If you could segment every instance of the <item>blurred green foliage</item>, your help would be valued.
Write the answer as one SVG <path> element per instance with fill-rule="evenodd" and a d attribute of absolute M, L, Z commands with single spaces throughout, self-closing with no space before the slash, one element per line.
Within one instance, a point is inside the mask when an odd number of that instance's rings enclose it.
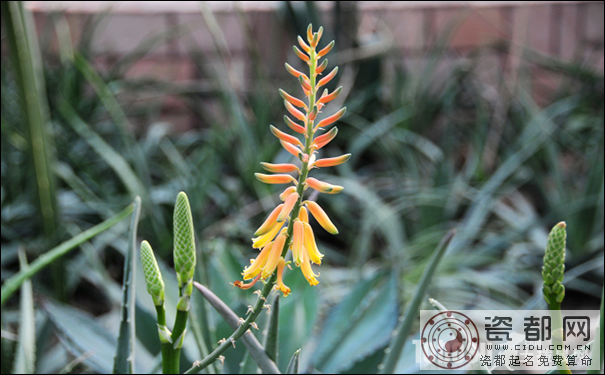
<path fill-rule="evenodd" d="M 338 2 L 333 14 L 321 14 L 312 3 L 286 2 L 281 13 L 285 31 L 294 39 L 310 21 L 320 25 L 325 16 L 338 20 L 324 39 L 335 38 L 340 82 L 332 83 L 351 89 L 341 95 L 349 110 L 339 126 L 340 135 L 325 151 L 326 157 L 352 152 L 351 162 L 339 167 L 329 181 L 346 187 L 344 193 L 321 203 L 340 230 L 339 236 L 318 236 L 319 246 L 326 255 L 319 287 L 311 288 L 297 272 L 285 274 L 294 296 L 280 300 L 279 367 L 285 371 L 292 355 L 301 347 L 299 362 L 301 371 L 364 373 L 380 364 L 389 337 L 377 334 L 372 324 L 395 328 L 396 318 L 411 297 L 434 248 L 451 227 L 459 230 L 433 281 L 428 294 L 453 309 L 543 308 L 540 268 L 549 227 L 562 219 L 568 223 L 568 246 L 565 282 L 568 293 L 562 308 L 598 308 L 603 276 L 604 196 L 604 120 L 603 75 L 578 61 L 562 61 L 522 48 L 517 68 L 503 66 L 510 49 L 506 42 L 483 47 L 462 58 L 452 58 L 447 33 L 421 56 L 408 56 L 391 47 L 364 54 L 373 46 L 357 40 L 357 23 L 356 10 Z M 131 79 L 124 74 L 132 64 L 166 42 L 187 35 L 188 29 L 180 26 L 149 39 L 103 74 L 92 66 L 91 45 L 103 15 L 92 16 L 78 46 L 61 36 L 65 16 L 52 13 L 45 27 L 60 38 L 60 56 L 42 52 L 50 121 L 47 126 L 57 152 L 48 162 L 57 182 L 53 197 L 56 202 L 58 240 L 64 240 L 116 214 L 137 195 L 143 197 L 139 237 L 152 241 L 162 269 L 170 267 L 172 203 L 178 190 L 189 194 L 200 249 L 197 276 L 242 317 L 254 296 L 230 287 L 253 252 L 248 239 L 278 198 L 278 192 L 255 181 L 260 161 L 283 162 L 287 157 L 268 130 L 269 123 L 282 126 L 283 107 L 276 88 L 290 84 L 269 78 L 258 68 L 254 92 L 238 92 L 231 84 L 225 52 L 216 44 L 221 63 L 213 65 L 192 41 L 187 48 L 202 77 L 211 77 L 210 88 L 179 87 L 179 83 Z M 32 281 L 36 304 L 37 372 L 111 371 L 120 315 L 121 279 L 129 226 L 122 224 L 81 246 L 81 251 L 65 259 L 65 293 L 70 306 L 60 304 L 50 275 L 40 274 Z M 18 249 L 23 246 L 31 260 L 49 248 L 33 181 L 26 113 L 19 110 L 19 83 L 9 55 L 3 55 L 1 72 L 2 280 L 19 270 Z M 184 369 L 233 331 L 195 294 L 191 313 L 193 334 L 186 337 L 182 359 Z M 159 369 L 157 338 L 153 306 L 146 296 L 141 264 L 137 262 L 136 371 L 145 372 Z M 199 126 L 193 131 L 174 135 L 159 119 L 161 99 L 176 94 L 189 104 Z M 556 75 L 560 84 L 537 104 L 532 84 L 537 69 Z M 19 321 L 17 300 L 2 310 L 2 330 L 10 333 Z M 237 372 L 245 350 L 240 346 L 228 352 L 225 370 Z M 2 371 L 15 356 L 14 344 L 2 333 Z M 250 63 L 257 67 L 263 63 L 249 40 Z M 342 330 L 341 321 L 359 321 L 358 330 Z M 152 94 L 159 101 L 137 104 L 133 98 Z M 177 301 L 167 296 L 167 311 L 174 311 Z M 176 279 L 168 277 L 165 285 L 176 290 Z M 400 364 L 396 371 L 414 371 L 413 366 Z M 206 23 L 212 28 L 211 15 L 205 14 Z M 216 39 L 221 29 L 212 29 Z"/>

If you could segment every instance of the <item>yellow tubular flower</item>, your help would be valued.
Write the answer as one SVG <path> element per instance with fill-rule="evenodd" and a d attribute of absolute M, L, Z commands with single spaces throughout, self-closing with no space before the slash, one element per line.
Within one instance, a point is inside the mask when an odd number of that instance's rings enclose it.
<path fill-rule="evenodd" d="M 312 201 L 303 202 L 309 210 L 313 216 L 324 229 L 330 233 L 334 235 L 338 234 L 338 231 L 334 224 L 331 221 L 323 209 L 316 202 Z"/>
<path fill-rule="evenodd" d="M 281 228 L 282 227 L 282 223 L 278 222 L 276 222 L 272 228 L 266 233 L 265 234 L 252 239 L 253 243 L 253 248 L 262 248 L 275 238 L 275 237 Z"/>
<path fill-rule="evenodd" d="M 289 195 L 296 192 L 297 191 L 297 187 L 295 186 L 291 186 L 284 190 L 279 196 L 281 201 L 285 201 Z"/>
<path fill-rule="evenodd" d="M 343 186 L 333 185 L 309 176 L 309 172 L 313 169 L 340 165 L 349 159 L 350 154 L 329 158 L 318 159 L 319 150 L 326 146 L 336 137 L 338 130 L 333 124 L 345 116 L 346 108 L 339 109 L 327 116 L 321 111 L 341 93 L 342 86 L 331 92 L 323 86 L 336 79 L 339 67 L 329 68 L 327 59 L 323 59 L 334 47 L 333 41 L 323 46 L 319 46 L 324 29 L 320 27 L 316 33 L 310 24 L 306 34 L 306 42 L 302 36 L 298 38 L 299 47 L 294 46 L 294 52 L 306 66 L 306 74 L 285 63 L 286 70 L 298 80 L 304 96 L 300 97 L 280 90 L 288 116 L 283 116 L 287 128 L 291 129 L 295 134 L 288 134 L 274 126 L 270 126 L 271 133 L 277 137 L 283 148 L 294 157 L 295 163 L 291 161 L 281 164 L 261 163 L 262 167 L 271 174 L 256 173 L 256 178 L 267 184 L 290 184 L 278 197 L 284 202 L 276 207 L 254 234 L 253 247 L 262 249 L 259 255 L 243 272 L 244 280 L 254 280 L 246 285 L 239 280 L 233 284 L 243 289 L 251 288 L 257 280 L 271 277 L 270 282 L 275 282 L 275 287 L 286 296 L 292 292 L 282 281 L 288 249 L 292 250 L 294 264 L 299 267 L 310 285 L 318 285 L 317 275 L 313 272 L 311 263 L 320 264 L 324 255 L 319 251 L 309 220 L 309 212 L 327 232 L 337 234 L 338 230 L 322 208 L 313 201 L 302 202 L 305 191 L 310 188 L 322 193 L 335 194 L 343 190 Z M 297 172 L 297 179 L 287 173 Z M 324 127 L 332 127 L 327 131 L 323 131 Z M 304 135 L 299 140 L 298 134 Z"/>
<path fill-rule="evenodd" d="M 283 205 L 281 212 L 277 218 L 277 222 L 283 222 L 290 214 L 294 206 L 297 202 L 299 197 L 298 193 L 294 192 L 287 197 Z"/>
<path fill-rule="evenodd" d="M 283 206 L 283 204 L 280 204 L 274 209 L 265 221 L 257 230 L 254 234 L 256 236 L 260 236 L 265 234 L 271 230 L 275 225 L 277 222 L 277 218 L 280 213 Z"/>
<path fill-rule="evenodd" d="M 285 243 L 286 237 L 285 233 L 281 232 L 277 237 L 272 246 L 271 251 L 268 259 L 266 263 L 262 268 L 262 272 L 261 277 L 264 279 L 271 275 L 275 270 L 277 266 L 278 261 L 281 256 L 281 253 Z"/>
<path fill-rule="evenodd" d="M 286 286 L 283 282 L 283 273 L 286 262 L 282 256 L 278 261 L 277 268 L 277 289 L 278 289 L 282 292 L 284 297 L 286 297 L 290 294 L 291 290 L 290 288 Z"/>
<path fill-rule="evenodd" d="M 298 219 L 306 223 L 309 223 L 309 218 L 307 209 L 303 206 L 302 208 L 301 206 Z"/>
<path fill-rule="evenodd" d="M 314 274 L 311 265 L 309 261 L 309 258 L 306 252 L 303 252 L 303 260 L 300 267 L 303 274 L 311 286 L 315 286 L 319 283 L 316 278 L 320 275 L 318 274 Z"/>
<path fill-rule="evenodd" d="M 310 260 L 314 263 L 320 265 L 322 259 L 324 255 L 320 253 L 317 247 L 314 236 L 311 226 L 307 223 L 303 223 L 304 237 L 304 248 L 307 253 Z"/>
<path fill-rule="evenodd" d="M 242 274 L 244 280 L 248 280 L 254 278 L 259 274 L 260 274 L 261 270 L 265 266 L 270 255 L 273 243 L 270 243 L 264 247 L 255 260 L 253 260 L 250 266 L 246 268 Z"/>

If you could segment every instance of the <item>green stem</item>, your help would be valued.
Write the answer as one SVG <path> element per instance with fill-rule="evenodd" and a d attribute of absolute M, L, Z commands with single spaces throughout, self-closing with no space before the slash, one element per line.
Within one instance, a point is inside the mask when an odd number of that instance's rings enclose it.
<path fill-rule="evenodd" d="M 563 332 L 562 327 L 562 318 L 560 308 L 560 304 L 554 303 L 553 305 L 554 309 L 549 307 L 552 312 L 551 312 L 553 323 L 552 335 L 554 348 L 554 354 L 560 354 L 564 358 L 561 365 L 558 367 L 559 373 L 564 374 L 571 374 L 571 371 L 568 366 L 567 361 L 563 352 L 559 353 L 556 349 L 558 345 L 562 345 L 562 336 Z"/>
<path fill-rule="evenodd" d="M 174 326 L 173 331 L 171 336 L 173 345 L 172 354 L 170 360 L 170 373 L 174 374 L 178 374 L 180 369 L 180 359 L 182 336 L 184 334 L 186 327 L 189 311 L 177 310 L 177 315 Z"/>
<path fill-rule="evenodd" d="M 171 343 L 161 343 L 162 365 L 162 374 L 168 374 L 172 372 L 170 367 L 171 363 L 172 345 Z M 166 317 L 164 305 L 163 303 L 162 305 L 156 306 L 157 320 L 159 326 L 166 326 Z"/>

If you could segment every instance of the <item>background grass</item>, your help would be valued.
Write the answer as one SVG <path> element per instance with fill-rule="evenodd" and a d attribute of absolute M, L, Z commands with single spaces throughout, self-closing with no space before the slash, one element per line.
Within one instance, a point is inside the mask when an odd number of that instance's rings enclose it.
<path fill-rule="evenodd" d="M 319 286 L 312 289 L 298 272 L 287 272 L 286 281 L 294 296 L 280 300 L 279 367 L 284 371 L 293 353 L 301 347 L 300 369 L 327 372 L 368 372 L 377 369 L 399 314 L 410 299 L 434 248 L 449 229 L 459 229 L 434 278 L 428 294 L 452 309 L 490 309 L 543 308 L 540 268 L 549 227 L 565 219 L 569 233 L 565 309 L 598 309 L 603 279 L 604 150 L 603 75 L 580 61 L 561 61 L 529 50 L 514 51 L 505 42 L 478 48 L 463 59 L 452 59 L 447 32 L 423 54 L 421 67 L 392 47 L 368 56 L 354 36 L 358 26 L 352 16 L 325 33 L 337 41 L 336 57 L 329 62 L 342 68 L 333 86 L 344 85 L 345 93 L 338 99 L 349 109 L 325 155 L 354 154 L 347 164 L 315 175 L 346 187 L 343 194 L 319 200 L 339 229 L 339 236 L 318 235 L 319 246 L 326 255 Z M 2 56 L 1 80 L 2 154 L 2 281 L 19 270 L 19 249 L 23 247 L 30 262 L 56 244 L 116 214 L 137 195 L 143 197 L 139 237 L 148 239 L 162 259 L 163 270 L 171 268 L 172 206 L 178 190 L 189 194 L 200 249 L 198 278 L 242 316 L 254 297 L 230 286 L 253 253 L 248 239 L 277 201 L 278 190 L 259 184 L 252 175 L 260 170 L 259 162 L 283 162 L 290 159 L 268 131 L 269 123 L 282 127 L 283 108 L 277 87 L 295 92 L 296 82 L 264 74 L 254 39 L 247 42 L 249 58 L 255 69 L 254 92 L 239 92 L 230 79 L 229 60 L 211 12 L 205 8 L 203 18 L 214 34 L 219 63 L 215 64 L 187 37 L 188 29 L 180 26 L 152 37 L 106 72 L 95 70 L 90 52 L 99 21 L 93 17 L 79 45 L 63 39 L 59 55 L 42 55 L 49 121 L 45 122 L 46 145 L 57 151 L 46 158 L 56 184 L 52 197 L 57 211 L 52 223 L 41 213 L 34 173 L 28 115 L 19 109 L 19 81 L 10 54 Z M 85 244 L 58 266 L 60 277 L 42 273 L 33 279 L 38 372 L 111 372 L 119 323 L 123 262 L 128 243 L 128 223 L 123 223 Z M 181 87 L 178 83 L 127 78 L 128 67 L 154 49 L 176 38 L 188 41 L 187 50 L 203 77 L 213 77 L 208 88 Z M 136 371 L 159 369 L 154 310 L 144 288 L 141 270 L 137 270 Z M 193 327 L 184 347 L 183 369 L 232 330 L 196 296 L 192 313 Z M 158 99 L 175 94 L 190 105 L 197 119 L 195 130 L 173 135 L 158 119 L 159 103 L 138 104 L 131 99 L 150 94 Z M 325 16 L 312 5 L 285 4 L 282 14 L 284 29 L 293 42 L 311 20 L 317 26 Z M 13 336 L 19 321 L 19 303 L 15 298 L 2 309 L 2 373 L 9 372 L 15 354 Z M 537 104 L 530 83 L 538 70 L 560 76 L 560 85 Z M 228 352 L 225 371 L 237 372 L 245 351 L 240 346 Z M 167 312 L 174 311 L 176 283 L 166 270 Z M 513 55 L 521 60 L 514 72 L 497 56 Z M 61 14 L 52 16 L 46 27 L 60 35 Z M 345 330 L 338 322 L 357 322 L 357 330 Z M 400 363 L 398 371 L 415 369 Z M 146 125 L 132 132 L 134 122 Z M 415 346 L 406 345 L 410 355 Z"/>

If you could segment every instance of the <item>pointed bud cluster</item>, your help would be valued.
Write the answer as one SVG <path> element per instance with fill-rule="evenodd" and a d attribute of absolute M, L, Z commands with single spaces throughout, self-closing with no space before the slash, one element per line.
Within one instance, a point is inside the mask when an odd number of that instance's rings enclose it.
<path fill-rule="evenodd" d="M 566 228 L 566 222 L 561 222 L 553 227 L 548 237 L 548 242 L 543 261 L 542 273 L 543 281 L 543 294 L 546 300 L 549 305 L 560 304 L 565 296 L 565 289 L 562 284 L 564 275 L 565 265 Z"/>
<path fill-rule="evenodd" d="M 164 297 L 165 289 L 164 282 L 151 246 L 147 241 L 143 241 L 140 248 L 141 258 L 143 266 L 143 271 L 148 292 L 152 298 L 155 306 L 160 306 L 164 304 Z"/>
<path fill-rule="evenodd" d="M 286 262 L 287 250 L 292 250 L 293 264 L 299 267 L 310 285 L 318 285 L 317 276 L 313 271 L 311 263 L 320 265 L 324 255 L 319 251 L 309 219 L 309 212 L 321 227 L 333 235 L 339 231 L 323 209 L 314 201 L 303 201 L 303 196 L 308 187 L 323 193 L 336 194 L 343 190 L 342 186 L 334 185 L 308 176 L 309 170 L 340 165 L 350 159 L 350 154 L 317 160 L 317 151 L 329 144 L 337 134 L 337 128 L 333 127 L 322 134 L 315 133 L 333 124 L 345 115 L 346 108 L 342 108 L 335 113 L 328 116 L 322 115 L 323 107 L 337 98 L 342 91 L 340 87 L 331 92 L 323 88 L 320 96 L 319 88 L 333 81 L 338 72 L 338 67 L 333 68 L 327 75 L 322 76 L 328 67 L 328 60 L 319 61 L 335 47 L 333 41 L 317 51 L 323 32 L 323 27 L 314 33 L 310 24 L 305 39 L 298 37 L 298 46 L 293 47 L 294 53 L 309 67 L 308 75 L 285 63 L 286 70 L 298 80 L 303 94 L 302 99 L 290 94 L 283 90 L 279 90 L 289 116 L 284 116 L 284 122 L 293 132 L 304 135 L 302 142 L 297 136 L 286 133 L 271 125 L 270 130 L 278 139 L 283 148 L 299 161 L 292 163 L 261 163 L 262 167 L 271 174 L 255 173 L 256 178 L 265 184 L 292 184 L 279 195 L 282 202 L 269 215 L 255 233 L 252 239 L 252 247 L 260 250 L 259 254 L 243 272 L 243 280 L 253 280 L 246 284 L 239 280 L 233 284 L 243 289 L 250 289 L 259 279 L 266 279 L 275 273 L 276 287 L 286 296 L 292 291 L 283 282 L 283 275 Z M 297 173 L 298 179 L 288 173 Z"/>
<path fill-rule="evenodd" d="M 182 295 L 191 295 L 193 278 L 196 262 L 196 251 L 192 216 L 189 201 L 187 196 L 184 192 L 180 192 L 177 196 L 174 212 L 173 222 L 174 236 L 174 248 L 173 253 L 175 269 L 177 273 L 177 278 L 179 286 Z"/>

